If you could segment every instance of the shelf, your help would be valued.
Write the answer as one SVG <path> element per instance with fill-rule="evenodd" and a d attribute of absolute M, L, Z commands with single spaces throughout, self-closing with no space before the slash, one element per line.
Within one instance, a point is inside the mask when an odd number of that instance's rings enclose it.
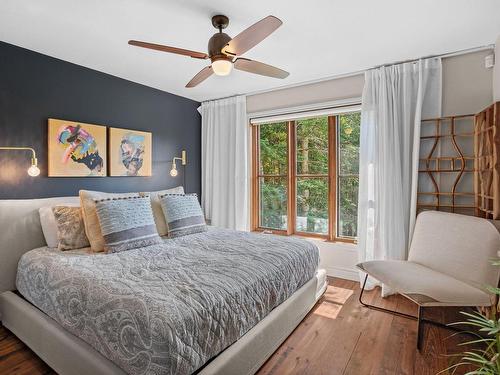
<path fill-rule="evenodd" d="M 448 137 L 473 137 L 474 135 L 474 133 L 458 133 L 456 134 L 447 134 L 439 135 L 425 136 L 421 136 L 420 139 L 436 139 Z"/>
<path fill-rule="evenodd" d="M 466 173 L 472 173 L 476 171 L 474 170 L 462 170 L 458 169 L 456 170 L 420 170 L 417 172 L 422 173 L 461 173 L 459 172 Z"/>
<path fill-rule="evenodd" d="M 441 121 L 439 122 L 446 121 L 450 121 L 454 119 L 461 119 L 471 117 L 473 118 L 476 115 L 472 114 L 465 114 L 467 115 L 448 116 L 437 118 L 425 119 L 421 121 L 424 122 L 434 122 Z"/>
<path fill-rule="evenodd" d="M 423 158 L 418 159 L 421 161 L 439 161 L 444 160 L 448 161 L 467 160 L 475 160 L 475 158 L 470 156 L 463 156 L 465 157 L 456 156 L 450 157 L 452 156 L 446 156 L 442 157 L 439 157 Z"/>
<path fill-rule="evenodd" d="M 429 204 L 417 203 L 417 207 L 421 207 L 438 208 L 445 208 L 464 209 L 476 209 L 476 206 L 464 205 L 460 205 L 440 204 Z"/>
<path fill-rule="evenodd" d="M 454 212 L 459 211 L 474 210 L 476 203 L 474 189 L 471 176 L 477 169 L 476 161 L 472 149 L 475 143 L 475 114 L 452 116 L 423 120 L 422 123 L 433 124 L 432 128 L 426 128 L 426 134 L 420 137 L 421 145 L 430 146 L 429 150 L 425 150 L 428 158 L 419 157 L 419 174 L 424 173 L 429 176 L 431 186 L 425 186 L 426 191 L 417 192 L 420 200 L 428 200 L 432 203 L 417 203 L 418 209 L 434 209 Z M 445 154 L 436 156 L 437 150 Z M 424 143 L 431 139 L 432 143 Z"/>
<path fill-rule="evenodd" d="M 474 193 L 470 192 L 426 192 L 417 192 L 417 194 L 422 195 L 431 195 L 436 196 L 434 195 L 445 196 L 474 196 Z"/>

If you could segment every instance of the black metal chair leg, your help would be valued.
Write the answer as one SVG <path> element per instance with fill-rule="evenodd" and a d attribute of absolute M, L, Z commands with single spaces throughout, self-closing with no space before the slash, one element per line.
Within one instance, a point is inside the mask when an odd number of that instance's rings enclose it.
<path fill-rule="evenodd" d="M 424 311 L 422 306 L 418 306 L 418 311 L 417 330 L 417 350 L 420 352 L 422 348 L 423 334 L 424 325 L 423 314 Z"/>
<path fill-rule="evenodd" d="M 364 306 L 371 309 L 384 312 L 389 313 L 393 315 L 401 316 L 410 319 L 417 320 L 418 318 L 419 317 L 407 314 L 406 314 L 396 311 L 380 307 L 367 303 L 365 303 L 362 299 L 368 277 L 368 274 L 366 274 L 361 291 L 359 297 L 359 302 Z"/>
<path fill-rule="evenodd" d="M 417 348 L 420 352 L 422 345 L 423 339 L 423 329 L 424 323 L 431 324 L 443 328 L 457 332 L 465 334 L 471 334 L 456 327 L 436 322 L 432 320 L 424 319 L 423 311 L 424 309 L 422 306 L 418 305 L 418 314 L 419 315 L 415 316 L 384 308 L 367 303 L 362 300 L 366 285 L 369 274 L 366 274 L 358 299 L 361 305 L 374 310 L 392 314 L 393 315 L 400 316 L 405 318 L 412 319 L 417 321 Z"/>

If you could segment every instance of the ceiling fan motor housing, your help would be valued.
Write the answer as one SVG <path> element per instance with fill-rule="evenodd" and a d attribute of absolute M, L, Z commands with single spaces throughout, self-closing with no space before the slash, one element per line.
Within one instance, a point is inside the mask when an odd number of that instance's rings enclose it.
<path fill-rule="evenodd" d="M 224 33 L 220 32 L 215 34 L 209 39 L 208 46 L 208 54 L 211 59 L 216 58 L 226 58 L 233 60 L 225 55 L 221 51 L 222 49 L 232 38 L 228 35 Z"/>

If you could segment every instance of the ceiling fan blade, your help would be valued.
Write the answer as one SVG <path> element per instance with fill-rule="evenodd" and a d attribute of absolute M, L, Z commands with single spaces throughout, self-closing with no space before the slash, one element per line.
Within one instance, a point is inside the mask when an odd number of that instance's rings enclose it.
<path fill-rule="evenodd" d="M 234 56 L 243 54 L 255 46 L 267 37 L 282 25 L 282 21 L 276 17 L 270 15 L 259 21 L 243 31 L 232 39 L 222 50 L 223 53 Z"/>
<path fill-rule="evenodd" d="M 191 79 L 186 86 L 186 88 L 191 88 L 196 86 L 205 80 L 213 74 L 212 66 L 208 66 L 204 68 Z"/>
<path fill-rule="evenodd" d="M 139 41 L 133 40 L 129 40 L 128 44 L 139 47 L 160 51 L 189 56 L 193 58 L 202 59 L 207 59 L 208 55 L 204 53 L 190 50 L 173 47 L 157 44 Z"/>
<path fill-rule="evenodd" d="M 234 63 L 234 68 L 240 70 L 252 73 L 270 77 L 283 79 L 289 76 L 289 72 L 283 70 L 273 66 L 267 64 L 252 60 L 244 58 L 238 58 Z"/>

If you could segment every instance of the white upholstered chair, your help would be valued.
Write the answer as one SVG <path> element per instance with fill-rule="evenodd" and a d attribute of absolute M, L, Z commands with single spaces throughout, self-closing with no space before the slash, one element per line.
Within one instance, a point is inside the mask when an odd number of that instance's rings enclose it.
<path fill-rule="evenodd" d="M 485 285 L 498 286 L 500 268 L 491 264 L 492 259 L 497 258 L 500 250 L 500 234 L 496 226 L 488 220 L 476 217 L 433 211 L 426 211 L 418 215 L 407 261 L 385 260 L 366 261 L 356 266 L 366 274 L 359 300 L 364 306 L 418 320 L 417 349 L 421 349 L 423 322 L 441 325 L 423 318 L 423 308 L 433 306 L 490 306 L 492 302 L 491 296 L 485 289 Z M 396 292 L 418 304 L 418 316 L 413 316 L 374 306 L 363 302 L 362 298 L 368 276 L 372 277 Z"/>

